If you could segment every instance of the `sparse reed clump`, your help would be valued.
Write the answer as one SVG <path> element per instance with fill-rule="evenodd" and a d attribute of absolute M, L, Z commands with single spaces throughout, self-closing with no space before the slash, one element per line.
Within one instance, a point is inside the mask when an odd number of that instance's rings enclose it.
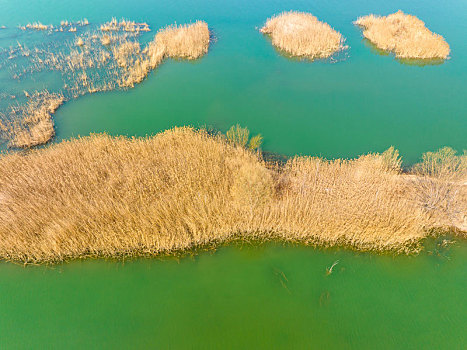
<path fill-rule="evenodd" d="M 416 251 L 418 243 L 436 223 L 414 195 L 420 190 L 397 166 L 401 161 L 393 150 L 382 154 L 371 154 L 352 160 L 327 160 L 308 157 L 296 157 L 289 160 L 283 168 L 266 163 L 260 154 L 232 142 L 226 136 L 213 136 L 202 130 L 198 131 L 188 128 L 176 128 L 148 138 L 129 138 L 98 135 L 63 142 L 45 149 L 34 150 L 26 154 L 12 153 L 2 155 L 0 159 L 0 258 L 28 262 L 50 262 L 85 256 L 113 256 L 162 253 L 214 242 L 222 242 L 239 237 L 260 239 L 279 238 L 283 240 L 325 245 L 346 244 L 359 249 Z"/>
<path fill-rule="evenodd" d="M 117 63 L 121 67 L 126 67 L 130 66 L 133 62 L 133 57 L 140 54 L 141 48 L 140 50 L 140 45 L 138 42 L 130 41 L 125 41 L 119 45 L 112 48 L 113 56 Z"/>
<path fill-rule="evenodd" d="M 53 25 L 45 25 L 40 22 L 36 22 L 32 23 L 28 23 L 27 25 L 18 27 L 22 30 L 33 30 L 42 31 L 49 30 L 53 30 Z"/>
<path fill-rule="evenodd" d="M 344 40 L 341 34 L 333 29 L 329 24 L 319 21 L 316 17 L 309 13 L 292 11 L 288 12 L 284 12 L 267 20 L 265 24 L 260 30 L 263 34 L 270 34 L 273 45 L 293 56 L 304 57 L 310 59 L 328 58 L 335 53 L 344 48 L 343 44 Z"/>
<path fill-rule="evenodd" d="M 60 27 L 66 27 L 75 28 L 78 26 L 80 27 L 89 25 L 89 21 L 85 18 L 81 19 L 83 20 L 79 20 L 76 22 L 69 21 L 67 20 L 62 20 L 60 23 Z"/>
<path fill-rule="evenodd" d="M 27 103 L 15 107 L 11 107 L 9 118 L 9 122 L 3 126 L 3 138 L 9 139 L 8 147 L 23 148 L 28 148 L 46 143 L 54 136 L 54 124 L 51 116 L 64 101 L 64 95 L 53 93 L 46 91 L 36 92 L 29 97 Z"/>
<path fill-rule="evenodd" d="M 112 37 L 108 35 L 104 35 L 101 37 L 101 41 L 102 45 L 106 46 L 110 45 L 111 41 L 112 41 Z"/>
<path fill-rule="evenodd" d="M 399 10 L 398 12 L 385 16 L 380 16 L 370 15 L 358 18 L 354 23 L 364 28 L 363 35 L 367 39 L 380 49 L 393 52 L 398 58 L 421 59 L 446 59 L 450 52 L 450 48 L 448 44 L 441 35 L 432 32 L 426 27 L 424 22 L 412 15 L 408 15 Z"/>
<path fill-rule="evenodd" d="M 116 18 L 112 18 L 111 21 L 107 22 L 100 26 L 100 30 L 104 32 L 120 31 L 129 32 L 145 32 L 150 31 L 149 25 L 146 23 L 139 23 L 122 18 L 119 22 Z"/>

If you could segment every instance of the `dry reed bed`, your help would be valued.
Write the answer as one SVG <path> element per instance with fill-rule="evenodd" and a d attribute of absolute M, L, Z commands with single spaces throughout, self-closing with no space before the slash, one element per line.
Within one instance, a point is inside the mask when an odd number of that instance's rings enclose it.
<path fill-rule="evenodd" d="M 385 16 L 380 16 L 370 15 L 358 18 L 354 23 L 364 28 L 363 35 L 380 49 L 393 52 L 399 58 L 424 59 L 445 59 L 449 56 L 450 48 L 448 44 L 441 35 L 432 32 L 426 27 L 424 22 L 412 15 L 405 14 L 401 11 Z"/>
<path fill-rule="evenodd" d="M 99 135 L 63 142 L 45 149 L 31 151 L 26 154 L 12 153 L 0 157 L 0 258 L 26 262 L 51 262 L 87 256 L 113 256 L 162 253 L 236 238 L 257 239 L 279 238 L 288 241 L 327 245 L 346 244 L 358 249 L 416 251 L 418 242 L 437 224 L 435 218 L 444 207 L 426 208 L 413 194 L 423 194 L 424 188 L 400 173 L 398 154 L 391 149 L 382 154 L 365 155 L 353 160 L 327 160 L 308 157 L 295 157 L 282 168 L 264 162 L 258 153 L 239 146 L 246 143 L 244 135 L 239 137 L 209 136 L 206 132 L 185 128 L 176 128 L 148 138 L 129 138 Z M 455 171 L 465 179 L 465 155 Z M 424 173 L 416 178 L 435 180 L 442 183 L 444 178 Z"/>
<path fill-rule="evenodd" d="M 159 30 L 152 41 L 143 50 L 136 39 L 140 31 L 145 31 L 148 25 L 125 20 L 118 22 L 114 19 L 101 27 L 98 33 L 90 32 L 77 38 L 72 46 L 70 45 L 67 53 L 60 52 L 56 54 L 39 50 L 30 50 L 18 44 L 15 55 L 31 58 L 35 70 L 54 69 L 63 73 L 67 80 L 64 88 L 74 99 L 83 94 L 114 90 L 118 88 L 129 88 L 140 82 L 166 58 L 197 59 L 207 53 L 209 45 L 209 26 L 203 21 L 185 25 L 171 25 Z M 65 98 L 60 94 L 51 94 L 46 91 L 30 96 L 24 105 L 14 107 L 8 114 L 8 118 L 2 117 L 3 121 L 0 125 L 0 137 L 8 139 L 10 147 L 28 148 L 48 142 L 54 134 L 52 115 Z M 68 22 L 63 22 L 62 27 L 72 25 Z M 77 23 L 88 23 L 81 21 Z"/>
<path fill-rule="evenodd" d="M 329 24 L 319 21 L 316 17 L 309 13 L 292 11 L 285 12 L 268 19 L 265 24 L 260 30 L 263 34 L 270 34 L 274 46 L 294 56 L 312 59 L 327 58 L 340 50 L 344 49 L 344 40 L 343 36 L 332 28 Z"/>
<path fill-rule="evenodd" d="M 9 140 L 9 147 L 23 148 L 35 146 L 47 143 L 54 136 L 54 125 L 52 115 L 64 101 L 64 96 L 61 94 L 51 93 L 46 90 L 40 92 L 36 92 L 28 97 L 28 102 L 22 105 L 12 106 L 9 115 L 9 120 L 0 124 L 0 137 Z"/>
<path fill-rule="evenodd" d="M 210 40 L 210 35 L 207 23 L 203 21 L 196 21 L 195 23 L 184 25 L 170 25 L 158 31 L 154 38 L 141 53 L 135 61 L 128 65 L 125 73 L 120 82 L 120 87 L 132 87 L 141 81 L 166 58 L 176 58 L 193 60 L 201 57 L 208 52 Z M 139 54 L 139 46 L 134 48 L 133 53 L 137 52 Z"/>

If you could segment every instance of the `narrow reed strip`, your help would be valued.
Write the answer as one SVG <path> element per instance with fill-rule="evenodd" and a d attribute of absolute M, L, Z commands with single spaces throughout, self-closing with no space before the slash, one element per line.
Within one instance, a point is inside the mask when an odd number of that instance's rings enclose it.
<path fill-rule="evenodd" d="M 327 160 L 309 157 L 293 157 L 282 167 L 266 163 L 257 151 L 248 148 L 245 138 L 234 137 L 239 129 L 234 127 L 228 138 L 221 135 L 211 136 L 205 131 L 183 127 L 174 129 L 146 138 L 129 138 L 98 135 L 71 140 L 23 154 L 11 152 L 0 156 L 0 259 L 30 262 L 53 262 L 88 256 L 118 256 L 169 252 L 215 242 L 224 242 L 235 238 L 264 239 L 276 238 L 308 244 L 336 245 L 341 244 L 364 250 L 411 252 L 419 250 L 419 242 L 435 227 L 449 227 L 465 221 L 467 156 L 435 153 L 424 160 L 413 175 L 401 174 L 399 154 L 391 148 L 382 154 L 365 155 L 353 160 Z M 432 162 L 437 168 L 444 167 L 443 175 L 426 172 Z"/>

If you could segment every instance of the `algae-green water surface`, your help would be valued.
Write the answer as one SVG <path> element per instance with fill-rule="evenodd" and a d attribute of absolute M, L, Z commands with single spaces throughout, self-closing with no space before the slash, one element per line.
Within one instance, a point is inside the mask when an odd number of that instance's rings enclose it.
<path fill-rule="evenodd" d="M 86 17 L 92 23 L 101 23 L 115 17 L 148 22 L 152 28 L 151 37 L 159 27 L 175 22 L 182 23 L 204 18 L 216 37 L 207 56 L 195 62 L 169 61 L 160 66 L 141 84 L 130 90 L 90 95 L 68 102 L 56 112 L 57 140 L 104 131 L 114 134 L 147 135 L 178 125 L 211 126 L 224 131 L 237 122 L 264 136 L 266 150 L 286 154 L 304 154 L 331 157 L 353 157 L 366 152 L 381 151 L 394 144 L 408 164 L 415 162 L 423 152 L 448 145 L 460 151 L 467 148 L 467 2 L 459 0 L 371 1 L 227 1 L 189 0 L 124 2 L 63 0 L 31 1 L 0 0 L 0 42 L 0 48 L 6 48 L 19 42 L 51 39 L 44 33 L 20 32 L 16 26 L 36 21 L 56 24 L 65 19 L 76 20 Z M 439 239 L 431 242 L 419 256 L 408 257 L 270 244 L 244 247 L 230 246 L 180 259 L 140 259 L 124 262 L 98 260 L 76 261 L 50 267 L 22 267 L 9 263 L 0 263 L 0 348 L 320 348 L 394 348 L 467 348 L 467 243 L 462 240 L 447 246 Z M 443 35 L 451 46 L 451 58 L 442 64 L 425 66 L 401 63 L 391 55 L 381 55 L 362 40 L 361 30 L 351 24 L 358 16 L 373 13 L 386 15 L 399 9 L 419 16 L 431 30 Z M 341 32 L 350 48 L 335 63 L 298 61 L 282 57 L 257 30 L 268 16 L 289 9 L 311 12 Z M 45 73 L 19 82 L 10 78 L 8 71 L 0 68 L 0 92 L 47 87 L 53 91 L 60 87 L 57 75 Z M 325 271 L 337 261 L 330 275 Z"/>
<path fill-rule="evenodd" d="M 465 293 L 467 289 L 467 246 L 465 242 L 446 246 L 439 240 L 431 243 L 425 252 L 415 257 L 395 257 L 341 250 L 321 250 L 308 247 L 267 244 L 263 246 L 231 246 L 181 259 L 139 259 L 123 262 L 96 260 L 79 261 L 50 267 L 21 267 L 11 264 L 0 264 L 0 348 L 116 349 L 154 348 L 161 349 L 276 349 L 311 349 L 464 349 L 467 343 L 467 306 Z M 326 272 L 336 262 L 331 274 Z"/>

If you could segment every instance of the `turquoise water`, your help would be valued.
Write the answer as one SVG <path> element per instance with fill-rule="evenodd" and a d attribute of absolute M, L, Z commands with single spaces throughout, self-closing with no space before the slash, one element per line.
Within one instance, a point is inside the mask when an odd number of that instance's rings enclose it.
<path fill-rule="evenodd" d="M 194 62 L 169 61 L 160 66 L 141 84 L 130 90 L 88 95 L 68 102 L 56 112 L 57 140 L 102 131 L 114 134 L 147 135 L 178 125 L 211 126 L 224 131 L 237 122 L 264 136 L 264 149 L 288 155 L 303 154 L 330 157 L 353 157 L 365 152 L 382 151 L 392 145 L 399 149 L 407 164 L 415 163 L 423 152 L 448 145 L 460 151 L 467 148 L 467 2 L 463 1 L 290 1 L 172 1 L 168 2 L 50 1 L 23 2 L 0 0 L 0 34 L 0 48 L 6 48 L 19 42 L 36 43 L 57 40 L 43 33 L 20 32 L 16 26 L 36 21 L 57 24 L 63 19 L 78 20 L 85 17 L 93 24 L 105 22 L 113 16 L 148 22 L 153 30 L 174 22 L 181 23 L 205 19 L 217 38 L 206 57 Z M 76 261 L 51 267 L 23 267 L 0 262 L 0 348 L 325 348 L 466 349 L 467 309 L 467 244 L 461 240 L 447 249 L 439 241 L 430 243 L 421 256 L 397 257 L 347 251 L 270 244 L 258 247 L 224 247 L 216 251 L 178 259 L 141 259 L 124 262 L 98 260 Z M 372 13 L 388 14 L 399 9 L 419 16 L 431 30 L 443 35 L 452 48 L 451 58 L 442 64 L 420 66 L 401 63 L 391 55 L 381 55 L 362 40 L 361 30 L 351 24 L 358 16 Z M 335 63 L 298 61 L 281 56 L 257 30 L 269 15 L 288 9 L 310 11 L 342 33 L 350 47 Z M 46 72 L 16 82 L 4 67 L 0 69 L 0 93 L 47 88 L 55 91 L 61 87 L 60 75 Z M 328 276 L 325 270 L 337 261 L 333 272 Z"/>
<path fill-rule="evenodd" d="M 114 134 L 140 135 L 151 134 L 177 125 L 212 126 L 224 131 L 237 122 L 264 136 L 266 149 L 290 155 L 299 153 L 335 157 L 352 157 L 371 151 L 382 151 L 392 145 L 399 149 L 408 164 L 417 161 L 422 153 L 448 145 L 460 151 L 467 147 L 467 110 L 465 82 L 467 78 L 466 2 L 404 1 L 328 1 L 324 2 L 296 1 L 216 1 L 180 1 L 160 2 L 140 1 L 137 5 L 102 1 L 41 1 L 22 7 L 15 2 L 2 0 L 0 22 L 8 27 L 2 35 L 11 37 L 0 41 L 2 47 L 17 42 L 15 26 L 37 20 L 55 24 L 66 18 L 77 20 L 86 16 L 91 23 L 102 23 L 113 16 L 148 22 L 153 30 L 174 22 L 182 23 L 203 19 L 208 22 L 217 39 L 207 56 L 194 63 L 169 61 L 154 71 L 149 78 L 132 90 L 92 95 L 67 103 L 56 114 L 58 139 L 104 131 Z M 387 14 L 399 9 L 418 15 L 430 29 L 443 35 L 451 46 L 453 57 L 442 65 L 417 66 L 402 64 L 391 55 L 380 56 L 362 40 L 361 31 L 351 23 L 359 16 L 373 12 Z M 337 63 L 296 61 L 281 56 L 257 30 L 268 16 L 286 9 L 307 10 L 326 21 L 343 34 L 350 48 Z M 43 33 L 20 34 L 20 38 L 44 37 Z M 47 81 L 40 79 L 35 84 L 46 85 Z"/>

